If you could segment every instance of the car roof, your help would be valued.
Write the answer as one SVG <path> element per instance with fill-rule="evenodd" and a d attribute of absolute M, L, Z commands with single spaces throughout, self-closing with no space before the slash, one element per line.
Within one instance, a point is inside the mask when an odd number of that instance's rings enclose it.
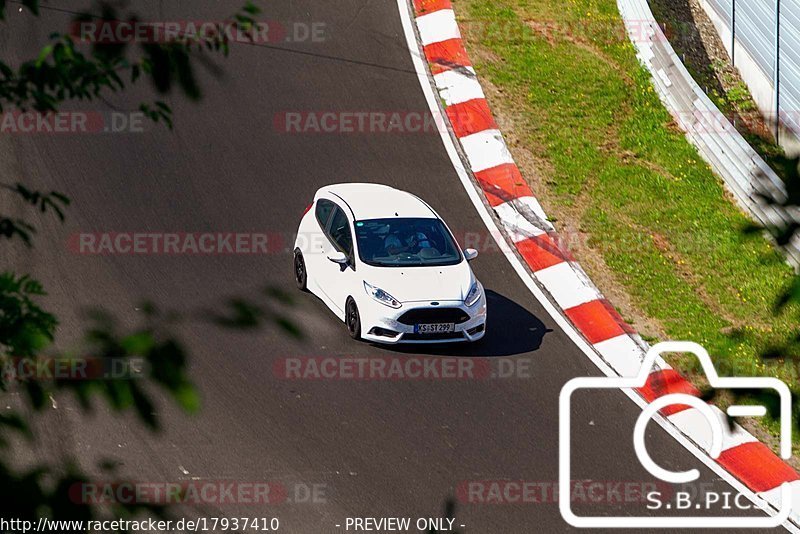
<path fill-rule="evenodd" d="M 396 217 L 411 218 L 438 218 L 431 208 L 424 202 L 413 194 L 384 185 L 371 183 L 345 183 L 326 186 L 320 189 L 318 193 L 326 193 L 334 195 L 346 203 L 350 208 L 355 220 L 361 220 Z"/>

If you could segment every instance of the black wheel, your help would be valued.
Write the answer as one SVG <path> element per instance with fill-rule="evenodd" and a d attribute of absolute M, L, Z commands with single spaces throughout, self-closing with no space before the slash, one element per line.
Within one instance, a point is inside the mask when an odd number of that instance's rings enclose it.
<path fill-rule="evenodd" d="M 345 321 L 350 337 L 357 340 L 361 339 L 361 328 L 360 317 L 356 303 L 351 297 L 349 297 L 346 304 L 345 315 Z"/>
<path fill-rule="evenodd" d="M 297 249 L 294 254 L 294 272 L 296 284 L 299 290 L 306 291 L 307 289 L 307 274 L 305 262 L 302 253 Z"/>

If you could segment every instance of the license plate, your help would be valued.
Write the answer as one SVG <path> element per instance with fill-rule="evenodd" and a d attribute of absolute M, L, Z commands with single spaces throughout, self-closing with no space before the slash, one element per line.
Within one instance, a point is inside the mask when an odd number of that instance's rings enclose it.
<path fill-rule="evenodd" d="M 428 324 L 416 324 L 414 327 L 414 333 L 423 334 L 448 333 L 455 331 L 455 323 L 432 323 Z"/>

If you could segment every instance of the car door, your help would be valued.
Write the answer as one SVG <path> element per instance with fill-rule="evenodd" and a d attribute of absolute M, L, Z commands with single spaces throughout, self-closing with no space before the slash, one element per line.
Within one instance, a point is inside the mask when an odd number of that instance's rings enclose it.
<path fill-rule="evenodd" d="M 325 273 L 325 286 L 323 290 L 343 315 L 346 300 L 348 296 L 354 293 L 357 280 L 357 276 L 355 272 L 355 263 L 352 226 L 345 210 L 336 204 L 327 226 L 324 256 L 326 265 L 323 269 Z M 349 259 L 348 264 L 343 266 L 327 259 L 327 255 L 335 251 L 343 252 Z"/>
<path fill-rule="evenodd" d="M 310 278 L 322 289 L 323 282 L 328 273 L 327 264 L 329 262 L 326 257 L 328 238 L 326 234 L 327 225 L 336 206 L 334 202 L 328 199 L 320 198 L 316 200 L 314 216 L 316 220 L 316 225 L 310 225 L 311 230 L 308 235 L 303 236 L 304 249 L 303 252 Z"/>

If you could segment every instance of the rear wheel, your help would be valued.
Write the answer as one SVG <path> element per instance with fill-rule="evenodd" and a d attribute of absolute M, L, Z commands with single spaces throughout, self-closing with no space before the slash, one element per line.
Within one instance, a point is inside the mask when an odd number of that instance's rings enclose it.
<path fill-rule="evenodd" d="M 346 304 L 345 315 L 345 321 L 350 337 L 357 340 L 361 339 L 361 325 L 359 312 L 356 304 L 353 298 L 349 297 Z"/>
<path fill-rule="evenodd" d="M 294 254 L 294 272 L 296 284 L 299 290 L 306 291 L 307 289 L 307 274 L 306 265 L 302 253 L 297 249 Z"/>

